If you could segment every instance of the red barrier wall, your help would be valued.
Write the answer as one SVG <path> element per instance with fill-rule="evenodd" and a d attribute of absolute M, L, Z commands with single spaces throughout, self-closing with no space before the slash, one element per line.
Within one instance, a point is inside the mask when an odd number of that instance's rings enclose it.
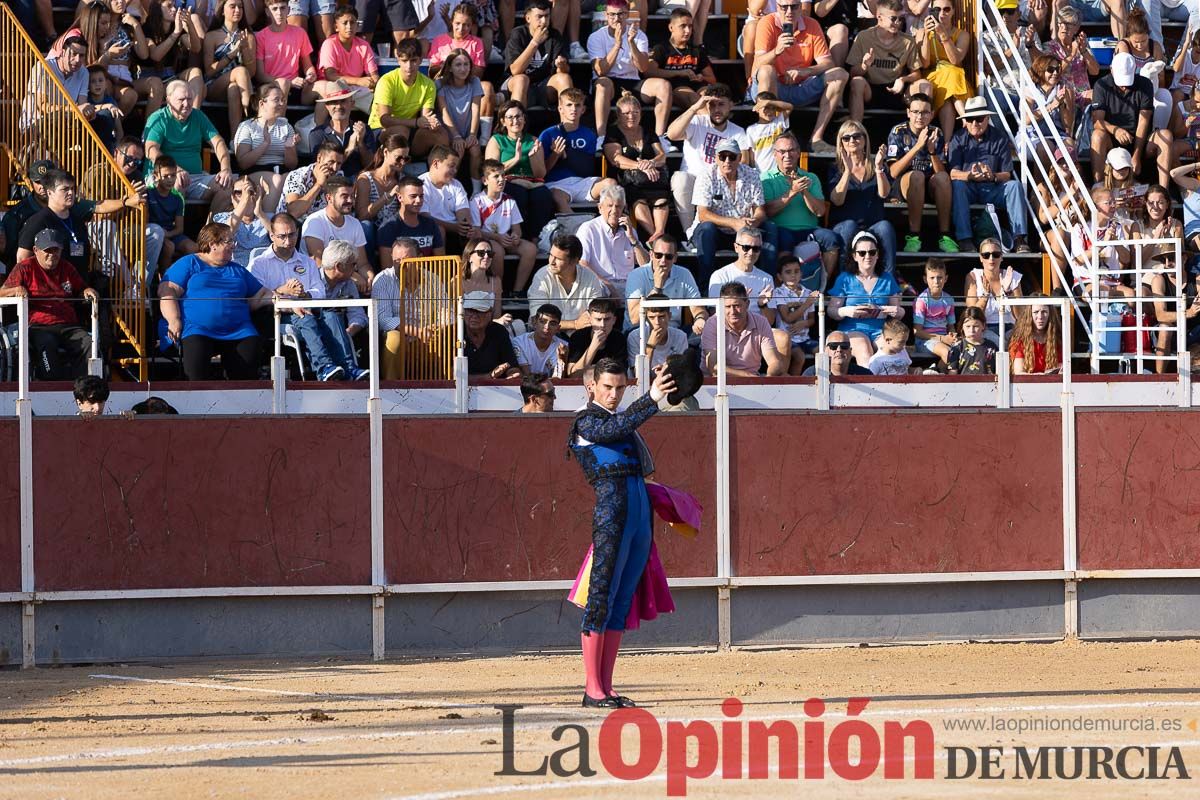
<path fill-rule="evenodd" d="M 485 418 L 393 418 L 384 422 L 386 554 L 389 581 L 403 583 L 574 579 L 589 544 L 594 496 L 577 463 L 566 459 L 566 438 L 571 418 L 509 415 Z M 715 576 L 714 420 L 711 415 L 684 416 L 659 414 L 641 429 L 656 458 L 658 480 L 693 492 L 705 507 L 704 531 L 691 543 L 657 525 L 656 538 L 668 575 L 679 577 Z"/>
<path fill-rule="evenodd" d="M 1086 569 L 1200 568 L 1200 480 L 1200 434 L 1200 412 L 1156 409 L 1152 411 L 1089 411 L 1076 413 L 1079 566 Z"/>
<path fill-rule="evenodd" d="M 19 445 L 19 428 L 16 418 L 0 419 L 0 591 L 17 591 L 21 590 L 20 569 L 20 512 Z"/>
<path fill-rule="evenodd" d="M 994 413 L 958 412 L 736 414 L 731 421 L 733 479 L 731 483 L 734 575 L 750 576 L 942 572 L 1062 569 L 1061 430 L 1059 413 L 1013 412 Z"/>
<path fill-rule="evenodd" d="M 35 571 L 38 590 L 366 584 L 370 581 L 369 437 L 366 417 L 224 418 L 179 418 L 168 419 L 35 419 L 33 432 L 35 487 Z"/>

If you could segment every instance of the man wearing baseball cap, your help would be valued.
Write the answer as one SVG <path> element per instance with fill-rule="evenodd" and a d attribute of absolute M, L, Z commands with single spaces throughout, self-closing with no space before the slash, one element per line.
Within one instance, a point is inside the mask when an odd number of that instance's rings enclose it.
<path fill-rule="evenodd" d="M 470 376 L 503 379 L 522 376 L 509 334 L 504 327 L 493 321 L 495 298 L 491 292 L 471 291 L 463 295 L 463 306 L 465 337 L 464 353 L 468 361 L 468 372 Z"/>
<path fill-rule="evenodd" d="M 7 264 L 13 264 L 16 260 L 16 253 L 21 231 L 25 224 L 32 216 L 47 206 L 47 194 L 44 184 L 46 174 L 58 166 L 51 160 L 40 160 L 32 163 L 27 170 L 27 175 L 30 189 L 15 207 L 8 211 L 4 216 L 2 225 L 4 234 L 3 261 Z"/>
<path fill-rule="evenodd" d="M 1160 184 L 1170 186 L 1170 161 L 1173 137 L 1170 130 L 1152 130 L 1155 87 L 1149 79 L 1138 74 L 1133 56 L 1128 53 L 1117 53 L 1112 60 L 1111 72 L 1097 81 L 1093 90 L 1092 115 L 1094 126 L 1091 137 L 1091 163 L 1094 175 L 1101 176 L 1108 150 L 1118 145 L 1130 151 L 1135 178 L 1141 173 L 1144 156 L 1156 157 Z"/>
<path fill-rule="evenodd" d="M 716 147 L 716 163 L 697 177 L 692 199 L 696 209 L 696 218 L 687 234 L 698 252 L 698 263 L 695 277 L 699 286 L 707 286 L 714 269 L 715 256 L 718 250 L 731 247 L 738 231 L 744 228 L 760 228 L 766 220 L 764 192 L 758 170 L 741 163 L 741 145 L 734 139 L 726 139 Z M 763 266 L 773 275 L 775 266 L 774 253 L 764 252 Z"/>
<path fill-rule="evenodd" d="M 58 231 L 46 227 L 34 237 L 32 256 L 18 263 L 11 272 L 0 291 L 0 297 L 30 297 L 29 344 L 36 380 L 72 380 L 85 374 L 92 343 L 91 336 L 80 324 L 76 309 L 80 298 L 96 303 L 100 298 L 94 289 L 88 288 L 73 265 L 64 256 L 65 237 Z"/>

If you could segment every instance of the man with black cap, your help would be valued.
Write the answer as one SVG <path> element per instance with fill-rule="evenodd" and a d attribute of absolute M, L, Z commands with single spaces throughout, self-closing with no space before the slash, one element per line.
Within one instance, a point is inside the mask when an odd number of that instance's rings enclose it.
<path fill-rule="evenodd" d="M 15 264 L 20 234 L 26 223 L 32 216 L 47 206 L 47 195 L 44 183 L 47 173 L 57 168 L 56 164 L 49 160 L 39 160 L 32 163 L 26 172 L 31 190 L 20 201 L 17 205 L 5 214 L 2 223 L 5 241 L 3 251 L 5 264 L 11 265 Z"/>
<path fill-rule="evenodd" d="M 37 234 L 33 242 L 33 255 L 17 263 L 0 290 L 0 297 L 30 297 L 29 344 L 37 380 L 70 380 L 85 374 L 92 343 L 91 336 L 80 324 L 75 301 L 82 298 L 96 304 L 100 298 L 94 289 L 88 288 L 71 262 L 64 257 L 65 237 L 58 231 L 47 228 Z"/>

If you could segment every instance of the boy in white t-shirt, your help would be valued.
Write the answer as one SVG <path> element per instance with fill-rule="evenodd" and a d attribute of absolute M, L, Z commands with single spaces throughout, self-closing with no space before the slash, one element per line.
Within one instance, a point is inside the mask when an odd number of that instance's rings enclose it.
<path fill-rule="evenodd" d="M 521 225 L 523 218 L 514 199 L 504 193 L 505 177 L 503 164 L 495 160 L 484 160 L 482 167 L 483 190 L 472 197 L 468 208 L 472 225 L 480 230 L 483 238 L 491 243 L 495 250 L 494 267 L 501 276 L 506 252 L 516 253 L 519 257 L 514 289 L 518 296 L 523 296 L 532 274 L 537 254 L 537 247 L 533 242 L 522 238 Z"/>
<path fill-rule="evenodd" d="M 781 134 L 789 129 L 790 115 L 793 109 L 792 104 L 777 99 L 773 93 L 764 90 L 758 94 L 753 111 L 758 115 L 759 122 L 748 127 L 746 133 L 753 156 L 753 163 L 762 175 L 775 168 L 774 144 Z"/>
<path fill-rule="evenodd" d="M 911 358 L 907 352 L 908 328 L 900 319 L 888 318 L 884 323 L 882 333 L 877 342 L 879 348 L 869 361 L 867 366 L 873 374 L 887 376 L 908 375 L 911 367 Z"/>

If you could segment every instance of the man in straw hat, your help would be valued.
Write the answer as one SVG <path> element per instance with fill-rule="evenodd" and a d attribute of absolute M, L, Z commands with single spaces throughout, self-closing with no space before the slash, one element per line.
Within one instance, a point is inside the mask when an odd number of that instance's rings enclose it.
<path fill-rule="evenodd" d="M 1023 188 L 1013 175 L 1013 161 L 1009 139 L 1000 131 L 989 127 L 992 112 L 988 110 L 985 98 L 978 96 L 967 100 L 964 113 L 960 115 L 964 127 L 954 134 L 949 146 L 948 166 L 952 185 L 952 214 L 955 234 L 960 250 L 974 252 L 970 205 L 974 203 L 988 203 L 1005 206 L 1014 238 L 1015 252 L 1030 252 L 1027 240 L 1027 203 Z"/>

